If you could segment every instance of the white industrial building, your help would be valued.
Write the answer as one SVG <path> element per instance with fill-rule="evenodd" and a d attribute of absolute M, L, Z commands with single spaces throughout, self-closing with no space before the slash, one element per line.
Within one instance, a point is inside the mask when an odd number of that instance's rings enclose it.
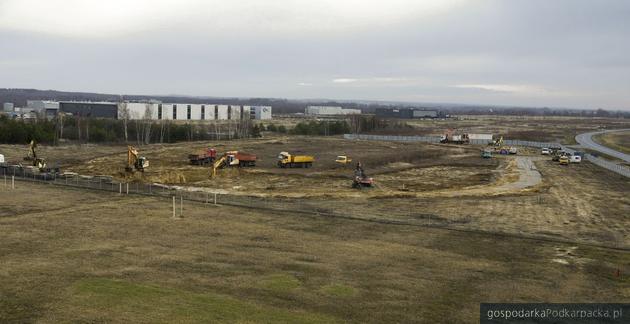
<path fill-rule="evenodd" d="M 339 106 L 308 106 L 305 111 L 305 114 L 310 115 L 344 115 L 357 114 L 361 114 L 361 109 L 346 109 Z"/>
<path fill-rule="evenodd" d="M 160 103 L 147 103 L 127 102 L 118 104 L 118 119 L 122 119 L 126 117 L 130 119 L 174 120 L 194 120 L 198 121 L 227 120 L 272 119 L 271 112 L 273 107 L 267 106 L 220 105 L 212 104 Z"/>
<path fill-rule="evenodd" d="M 54 116 L 59 111 L 65 114 L 79 115 L 88 117 L 125 119 L 137 120 L 141 119 L 160 120 L 194 120 L 198 121 L 229 120 L 272 119 L 272 106 L 255 106 L 233 105 L 173 103 L 163 103 L 154 101 L 142 102 L 101 102 L 79 101 L 64 101 L 60 102 L 39 100 L 28 100 L 25 110 L 40 113 L 44 112 L 50 116 Z M 11 111 L 15 110 L 11 103 Z M 4 109 L 8 109 L 6 103 Z"/>
<path fill-rule="evenodd" d="M 262 120 L 268 120 L 272 119 L 271 107 L 269 106 L 252 106 L 251 105 L 250 110 L 251 119 Z"/>

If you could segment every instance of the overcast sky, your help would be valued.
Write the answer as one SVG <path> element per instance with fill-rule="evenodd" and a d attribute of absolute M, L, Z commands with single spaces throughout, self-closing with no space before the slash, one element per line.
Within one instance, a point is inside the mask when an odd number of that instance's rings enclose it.
<path fill-rule="evenodd" d="M 0 0 L 0 87 L 49 89 L 133 94 L 354 99 L 589 108 L 630 109 L 630 1 L 530 0 L 491 1 L 435 0 L 146 0 Z"/>

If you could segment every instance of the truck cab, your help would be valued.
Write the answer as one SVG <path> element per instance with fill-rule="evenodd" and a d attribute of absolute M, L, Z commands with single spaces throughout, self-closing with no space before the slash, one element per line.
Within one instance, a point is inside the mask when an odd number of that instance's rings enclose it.
<path fill-rule="evenodd" d="M 339 155 L 341 156 L 337 156 L 337 158 L 335 160 L 336 163 L 343 164 L 348 164 L 352 162 L 352 159 L 347 156 L 343 155 Z"/>

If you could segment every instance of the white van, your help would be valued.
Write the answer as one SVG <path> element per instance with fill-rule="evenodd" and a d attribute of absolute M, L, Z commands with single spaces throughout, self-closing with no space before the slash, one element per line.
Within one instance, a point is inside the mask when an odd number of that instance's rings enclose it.
<path fill-rule="evenodd" d="M 543 155 L 549 155 L 551 154 L 551 150 L 548 148 L 542 148 L 541 153 Z"/>
<path fill-rule="evenodd" d="M 570 163 L 581 163 L 582 158 L 580 157 L 582 156 L 577 155 L 574 155 L 570 156 Z"/>

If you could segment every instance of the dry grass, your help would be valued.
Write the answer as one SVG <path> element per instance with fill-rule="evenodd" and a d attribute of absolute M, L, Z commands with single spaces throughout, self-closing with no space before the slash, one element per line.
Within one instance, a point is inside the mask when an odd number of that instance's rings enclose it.
<path fill-rule="evenodd" d="M 605 133 L 594 136 L 594 140 L 599 143 L 603 145 L 624 153 L 630 154 L 630 132 L 613 132 L 611 133 Z"/>
<path fill-rule="evenodd" d="M 4 322 L 269 322 L 328 322 L 337 321 L 362 323 L 403 322 L 474 322 L 478 317 L 479 301 L 546 301 L 601 302 L 630 300 L 629 281 L 613 276 L 618 267 L 627 272 L 630 255 L 625 252 L 488 235 L 304 216 L 297 213 L 270 213 L 243 209 L 186 204 L 184 219 L 170 219 L 170 202 L 150 198 L 65 190 L 47 186 L 18 183 L 18 188 L 9 195 L 0 195 L 0 225 L 2 268 L 0 275 L 0 320 Z M 471 201 L 460 206 L 461 210 L 476 208 L 485 204 Z M 48 199 L 33 199 L 33 193 Z"/>

